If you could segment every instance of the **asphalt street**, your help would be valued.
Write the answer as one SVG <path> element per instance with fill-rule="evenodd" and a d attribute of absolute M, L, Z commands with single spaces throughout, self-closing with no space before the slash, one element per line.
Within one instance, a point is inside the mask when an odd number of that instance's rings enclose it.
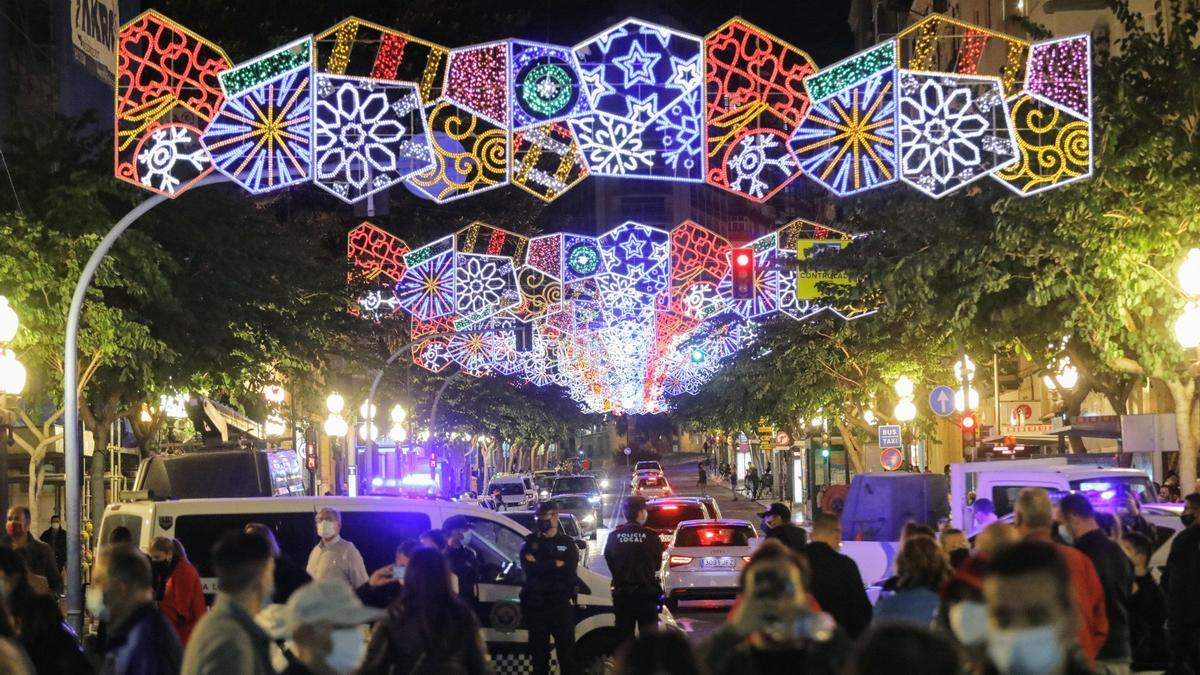
<path fill-rule="evenodd" d="M 623 520 L 621 505 L 629 493 L 629 474 L 621 470 L 612 470 L 609 475 L 611 493 L 605 495 L 604 523 L 591 547 L 589 569 L 609 575 L 603 552 L 608 533 Z M 682 603 L 673 614 L 678 625 L 695 641 L 703 640 L 720 625 L 732 605 L 732 601 L 697 601 Z M 735 502 L 727 483 L 723 484 L 710 471 L 707 489 L 708 494 L 716 496 L 723 517 L 749 520 L 762 530 L 757 514 L 765 507 L 741 494 Z M 699 456 L 691 455 L 662 461 L 667 478 L 675 494 L 682 496 L 701 495 L 701 490 L 697 484 Z"/>

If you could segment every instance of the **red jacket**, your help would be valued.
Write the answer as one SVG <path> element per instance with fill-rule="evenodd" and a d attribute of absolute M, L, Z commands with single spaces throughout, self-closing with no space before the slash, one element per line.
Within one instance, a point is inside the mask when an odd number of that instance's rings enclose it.
<path fill-rule="evenodd" d="M 1070 572 L 1079 616 L 1079 627 L 1078 640 L 1090 664 L 1094 663 L 1095 657 L 1105 643 L 1109 632 L 1103 589 L 1094 565 L 1086 555 L 1073 547 L 1056 543 L 1056 547 L 1066 562 Z M 1026 538 L 1041 541 L 1050 541 L 1049 534 L 1033 533 Z"/>
<path fill-rule="evenodd" d="M 206 611 L 206 607 L 202 584 L 197 571 L 187 560 L 180 559 L 166 582 L 163 598 L 159 603 L 159 608 L 168 621 L 175 629 L 182 645 L 186 646 L 191 633 Z"/>

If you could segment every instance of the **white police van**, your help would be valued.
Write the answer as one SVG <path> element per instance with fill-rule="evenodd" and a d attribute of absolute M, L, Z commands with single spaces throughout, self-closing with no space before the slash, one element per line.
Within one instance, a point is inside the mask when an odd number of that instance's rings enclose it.
<path fill-rule="evenodd" d="M 422 532 L 439 527 L 450 515 L 466 516 L 474 533 L 469 544 L 479 556 L 481 571 L 478 587 L 480 623 L 498 674 L 529 672 L 531 665 L 518 597 L 524 577 L 518 555 L 528 530 L 501 514 L 471 505 L 436 500 L 383 497 L 269 497 L 253 498 L 126 502 L 109 505 L 101 525 L 99 541 L 104 542 L 118 525 L 128 528 L 139 546 L 146 551 L 156 536 L 176 537 L 199 572 L 207 595 L 215 592 L 215 579 L 209 557 L 213 544 L 227 532 L 241 530 L 248 522 L 264 523 L 274 531 L 283 552 L 302 566 L 317 541 L 313 517 L 319 509 L 330 506 L 340 511 L 343 519 L 342 536 L 361 551 L 368 572 L 393 562 L 395 547 L 405 539 L 417 539 Z M 615 645 L 610 579 L 581 566 L 578 571 L 577 623 L 576 630 L 578 664 L 587 673 L 604 673 Z"/>

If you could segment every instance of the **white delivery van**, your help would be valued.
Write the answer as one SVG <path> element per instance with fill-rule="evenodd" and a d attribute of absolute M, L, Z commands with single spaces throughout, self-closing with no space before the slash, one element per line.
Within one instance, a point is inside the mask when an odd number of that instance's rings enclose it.
<path fill-rule="evenodd" d="M 422 532 L 439 527 L 452 514 L 466 517 L 474 532 L 469 544 L 479 556 L 481 571 L 478 587 L 479 620 L 498 673 L 529 672 L 528 633 L 523 627 L 519 595 L 524 578 L 518 555 L 528 530 L 503 515 L 476 506 L 443 501 L 386 497 L 271 497 L 128 502 L 108 505 L 101 525 L 99 541 L 106 541 L 114 527 L 127 526 L 139 546 L 146 551 L 155 537 L 164 536 L 179 539 L 199 573 L 207 595 L 215 592 L 215 578 L 209 558 L 213 544 L 225 533 L 242 529 L 247 523 L 260 522 L 274 530 L 282 551 L 302 566 L 316 542 L 314 515 L 322 507 L 336 507 L 343 517 L 342 536 L 360 549 L 368 572 L 393 562 L 395 548 L 404 539 L 417 539 Z M 615 646 L 610 579 L 581 566 L 578 570 L 576 646 L 579 665 L 586 673 L 602 673 Z"/>
<path fill-rule="evenodd" d="M 485 493 L 490 496 L 498 487 L 505 509 L 524 510 L 534 508 L 537 502 L 537 497 L 531 477 L 526 475 L 512 474 L 498 474 L 488 482 Z"/>

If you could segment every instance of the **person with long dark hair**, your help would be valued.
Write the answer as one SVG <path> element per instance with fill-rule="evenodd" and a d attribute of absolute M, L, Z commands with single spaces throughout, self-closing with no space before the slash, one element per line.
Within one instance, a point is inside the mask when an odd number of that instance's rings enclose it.
<path fill-rule="evenodd" d="M 422 547 L 413 552 L 406 569 L 403 593 L 389 606 L 387 616 L 377 624 L 371 637 L 359 675 L 387 675 L 394 673 L 409 675 L 489 675 L 493 671 L 474 611 L 451 588 L 449 567 L 444 556 L 434 548 Z"/>
<path fill-rule="evenodd" d="M 21 555 L 10 548 L 0 547 L 0 585 L 5 591 L 5 598 L 12 613 L 13 626 L 20 644 L 26 651 L 38 675 L 77 675 L 93 673 L 92 667 L 84 655 L 76 636 L 65 623 L 55 597 L 36 591 L 29 581 L 30 572 Z"/>

